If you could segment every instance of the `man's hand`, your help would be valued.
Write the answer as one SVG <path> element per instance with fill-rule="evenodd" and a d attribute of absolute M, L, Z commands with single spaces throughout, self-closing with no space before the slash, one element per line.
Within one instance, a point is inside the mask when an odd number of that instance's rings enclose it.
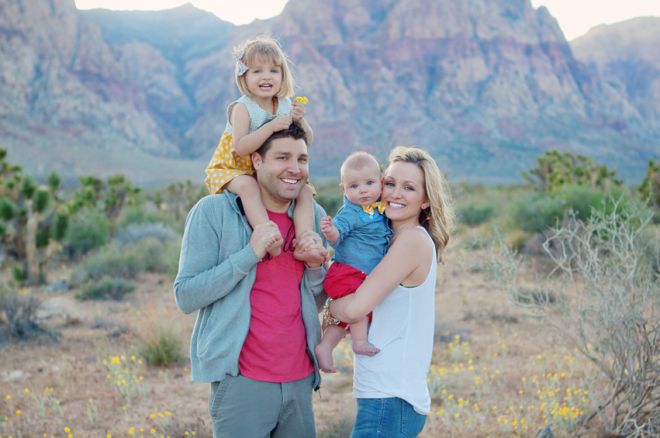
<path fill-rule="evenodd" d="M 298 122 L 304 117 L 305 111 L 305 105 L 302 103 L 297 101 L 293 101 L 292 104 L 291 116 L 293 121 Z"/>
<path fill-rule="evenodd" d="M 254 227 L 249 243 L 258 258 L 263 258 L 268 250 L 282 244 L 283 240 L 279 229 L 275 223 L 271 221 L 265 223 L 259 224 Z"/>
<path fill-rule="evenodd" d="M 314 231 L 309 230 L 296 237 L 296 251 L 300 251 L 305 253 L 305 262 L 308 267 L 318 267 L 323 263 L 329 260 L 329 255 L 327 249 L 323 245 L 322 238 Z"/>
<path fill-rule="evenodd" d="M 284 130 L 289 128 L 292 122 L 292 115 L 280 115 L 275 118 L 266 124 L 272 129 L 272 133 L 279 131 Z"/>
<path fill-rule="evenodd" d="M 336 242 L 340 235 L 339 230 L 333 225 L 332 216 L 325 216 L 320 219 L 320 227 L 322 232 L 328 241 L 332 243 Z"/>

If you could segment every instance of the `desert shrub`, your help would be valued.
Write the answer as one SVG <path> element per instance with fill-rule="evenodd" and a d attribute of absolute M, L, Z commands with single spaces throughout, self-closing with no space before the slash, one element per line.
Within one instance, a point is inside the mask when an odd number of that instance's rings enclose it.
<path fill-rule="evenodd" d="M 9 341 L 20 341 L 29 339 L 42 334 L 52 334 L 41 327 L 38 323 L 36 317 L 36 312 L 40 304 L 39 300 L 31 294 L 23 294 L 12 288 L 2 285 L 0 288 L 0 344 Z"/>
<path fill-rule="evenodd" d="M 345 418 L 341 418 L 331 423 L 319 432 L 318 437 L 321 438 L 344 438 L 350 436 L 353 426 L 353 420 Z"/>
<path fill-rule="evenodd" d="M 140 354 L 149 365 L 156 366 L 164 366 L 173 365 L 179 363 L 183 360 L 183 343 L 180 337 L 172 331 L 167 329 L 161 328 L 155 333 L 143 340 L 140 349 Z"/>
<path fill-rule="evenodd" d="M 158 222 L 154 223 L 135 223 L 128 225 L 117 232 L 114 241 L 122 245 L 127 245 L 146 239 L 154 239 L 163 242 L 175 240 L 180 240 L 181 236 L 162 222 Z"/>
<path fill-rule="evenodd" d="M 107 299 L 119 300 L 123 298 L 123 296 L 133 291 L 135 286 L 128 280 L 121 278 L 116 278 L 104 276 L 99 281 L 92 281 L 85 286 L 76 294 L 76 298 L 80 300 Z"/>
<path fill-rule="evenodd" d="M 338 210 L 342 206 L 343 198 L 343 194 L 337 184 L 326 184 L 315 187 L 317 193 L 315 197 L 316 202 L 322 206 L 328 215 L 334 216 Z"/>
<path fill-rule="evenodd" d="M 478 226 L 488 221 L 493 216 L 494 208 L 491 204 L 475 204 L 471 203 L 460 207 L 457 210 L 457 218 L 460 223 L 470 226 Z"/>
<path fill-rule="evenodd" d="M 533 300 L 519 300 L 526 290 L 518 284 L 519 268 L 524 261 L 506 247 L 493 257 L 492 265 L 497 268 L 497 284 L 504 288 L 510 300 L 518 305 L 532 309 L 535 314 L 541 317 L 590 363 L 594 364 L 606 383 L 597 387 L 593 392 L 595 400 L 592 411 L 581 417 L 577 427 L 586 427 L 594 417 L 604 417 L 616 436 L 656 436 L 658 431 L 657 390 L 660 380 L 660 369 L 657 364 L 657 358 L 660 354 L 660 303 L 658 291 L 658 274 L 645 257 L 645 248 L 649 239 L 658 240 L 658 234 L 650 235 L 646 232 L 653 213 L 633 205 L 623 209 L 613 200 L 608 209 L 594 210 L 588 219 L 582 220 L 571 214 L 562 225 L 551 230 L 543 247 L 556 265 L 556 271 L 563 273 L 563 287 L 551 289 L 538 286 Z M 545 294 L 553 289 L 557 295 L 554 306 L 548 306 L 551 296 Z"/>
<path fill-rule="evenodd" d="M 585 220 L 590 217 L 593 209 L 603 209 L 607 199 L 607 195 L 602 191 L 586 186 L 570 185 L 557 189 L 554 196 L 562 201 L 564 212 L 569 211 L 573 211 L 579 220 Z"/>
<path fill-rule="evenodd" d="M 148 238 L 141 241 L 137 244 L 127 245 L 123 247 L 128 254 L 141 260 L 140 268 L 142 271 L 164 273 L 170 273 L 177 270 L 180 247 L 180 240 L 168 241 L 163 241 L 152 238 Z"/>
<path fill-rule="evenodd" d="M 555 197 L 546 195 L 533 195 L 535 196 L 521 198 L 513 207 L 513 222 L 520 229 L 531 232 L 541 232 L 551 227 L 555 226 L 562 220 L 564 213 L 564 203 L 559 199 Z"/>
<path fill-rule="evenodd" d="M 315 199 L 324 209 L 329 216 L 334 216 L 339 209 L 342 205 L 342 200 L 341 196 L 330 194 L 318 194 Z"/>
<path fill-rule="evenodd" d="M 64 246 L 70 256 L 80 256 L 85 254 L 106 244 L 108 240 L 110 223 L 104 213 L 99 210 L 92 208 L 84 208 L 71 218 L 64 243 Z"/>
<path fill-rule="evenodd" d="M 132 279 L 142 272 L 153 272 L 175 274 L 177 269 L 180 244 L 179 240 L 164 242 L 151 237 L 128 245 L 122 245 L 115 243 L 106 246 L 87 256 L 73 271 L 71 280 L 74 285 L 81 285 L 94 280 L 99 281 L 103 276 L 118 278 Z"/>
<path fill-rule="evenodd" d="M 170 227 L 174 226 L 175 222 L 171 216 L 159 211 L 150 210 L 143 205 L 135 205 L 131 206 L 128 206 L 124 208 L 118 222 L 119 228 L 125 228 L 131 225 L 144 224 L 166 224 Z"/>
<path fill-rule="evenodd" d="M 79 285 L 95 280 L 97 281 L 106 276 L 109 277 L 133 279 L 139 272 L 143 271 L 143 260 L 141 260 L 137 251 L 127 251 L 123 248 L 117 245 L 108 245 L 85 257 L 81 262 L 74 270 L 72 274 L 72 284 Z"/>

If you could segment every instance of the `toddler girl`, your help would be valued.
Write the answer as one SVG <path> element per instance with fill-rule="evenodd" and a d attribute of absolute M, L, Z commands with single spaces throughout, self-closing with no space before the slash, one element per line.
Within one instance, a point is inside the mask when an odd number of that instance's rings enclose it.
<path fill-rule="evenodd" d="M 366 277 L 385 255 L 392 232 L 383 213 L 384 207 L 378 200 L 381 194 L 381 173 L 379 164 L 373 156 L 365 152 L 356 152 L 347 157 L 340 169 L 341 188 L 344 194 L 344 204 L 333 220 L 329 215 L 321 219 L 321 230 L 335 250 L 335 259 L 328 271 L 323 285 L 330 298 L 340 298 L 354 292 Z M 335 372 L 332 356 L 332 351 L 345 334 L 346 323 L 337 325 L 329 325 L 324 332 L 321 342 L 315 349 L 320 368 L 326 372 Z M 369 318 L 365 317 L 359 321 L 351 324 L 350 328 L 352 349 L 355 353 L 372 356 L 380 351 L 367 341 Z"/>
<path fill-rule="evenodd" d="M 297 101 L 291 103 L 294 82 L 284 54 L 277 42 L 266 36 L 246 41 L 235 50 L 235 79 L 242 96 L 228 106 L 226 127 L 207 169 L 205 181 L 210 193 L 215 194 L 227 189 L 240 197 L 248 221 L 252 227 L 270 220 L 261 199 L 260 189 L 253 175 L 254 171 L 250 155 L 257 150 L 272 133 L 288 128 L 294 120 L 305 130 L 307 145 L 312 144 L 313 132 L 304 117 L 304 103 Z M 313 208 L 312 189 L 306 185 L 297 199 L 294 214 L 295 235 L 301 236 L 305 230 L 313 230 Z M 268 251 L 271 256 L 278 256 L 281 251 L 280 245 L 273 245 L 282 239 L 272 241 Z M 297 248 L 293 256 L 304 261 L 305 252 Z"/>

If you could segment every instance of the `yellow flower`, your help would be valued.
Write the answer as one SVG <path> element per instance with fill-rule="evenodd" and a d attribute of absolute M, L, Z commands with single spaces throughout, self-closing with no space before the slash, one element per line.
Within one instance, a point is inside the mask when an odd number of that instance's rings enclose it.
<path fill-rule="evenodd" d="M 309 101 L 309 99 L 305 96 L 297 96 L 295 99 L 295 101 L 300 103 L 304 105 L 306 105 Z"/>
<path fill-rule="evenodd" d="M 121 362 L 121 361 L 120 357 L 116 356 L 115 356 L 111 358 L 111 364 L 120 364 Z"/>
<path fill-rule="evenodd" d="M 64 428 L 64 432 L 68 434 L 71 431 L 69 427 L 68 426 Z"/>
<path fill-rule="evenodd" d="M 15 413 L 17 416 L 22 415 L 23 412 L 19 409 L 18 408 L 15 412 Z"/>

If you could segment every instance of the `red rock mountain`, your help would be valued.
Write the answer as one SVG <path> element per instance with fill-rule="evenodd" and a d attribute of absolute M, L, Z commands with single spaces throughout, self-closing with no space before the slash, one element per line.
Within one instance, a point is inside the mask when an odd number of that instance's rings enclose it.
<path fill-rule="evenodd" d="M 308 115 L 317 135 L 312 157 L 314 174 L 334 176 L 343 157 L 352 150 L 368 149 L 383 159 L 394 144 L 415 144 L 430 150 L 454 179 L 513 180 L 547 148 L 567 149 L 587 154 L 616 167 L 627 177 L 639 178 L 648 158 L 658 155 L 660 133 L 659 102 L 622 88 L 623 79 L 610 80 L 612 72 L 587 58 L 575 58 L 556 23 L 545 8 L 534 9 L 528 0 L 290 0 L 280 17 L 236 27 L 188 5 L 167 11 L 149 12 L 76 11 L 72 0 L 3 0 L 0 11 L 0 144 L 28 167 L 41 173 L 53 168 L 68 174 L 124 172 L 143 183 L 189 176 L 200 181 L 204 162 L 209 158 L 225 122 L 224 107 L 239 94 L 232 79 L 231 47 L 247 37 L 266 32 L 279 39 L 294 65 L 298 94 L 309 96 Z"/>

